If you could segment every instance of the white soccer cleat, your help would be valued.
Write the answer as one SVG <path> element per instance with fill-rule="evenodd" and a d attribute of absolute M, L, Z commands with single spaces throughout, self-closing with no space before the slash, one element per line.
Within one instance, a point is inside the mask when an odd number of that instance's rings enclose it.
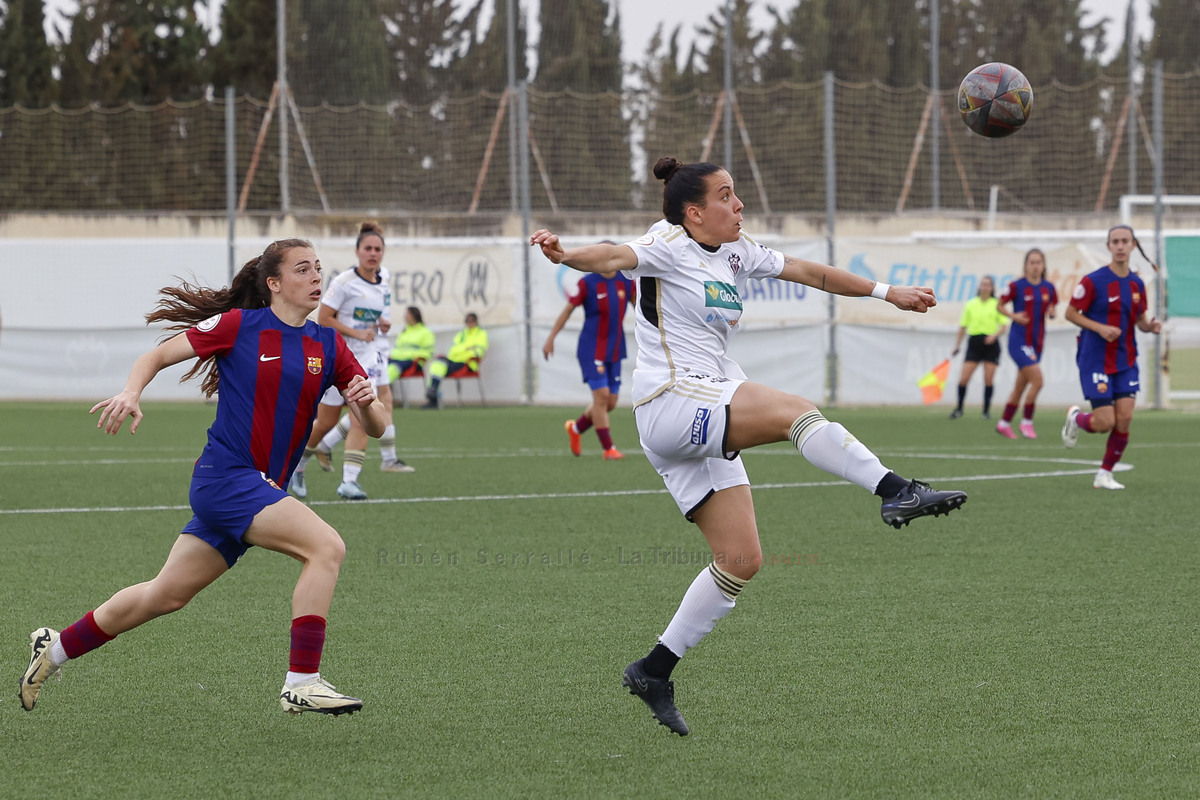
<path fill-rule="evenodd" d="M 321 470 L 327 472 L 331 472 L 333 468 L 332 459 L 332 452 L 325 450 L 318 446 L 315 453 L 315 458 Z"/>
<path fill-rule="evenodd" d="M 351 481 L 343 481 L 339 486 L 337 490 L 338 496 L 344 499 L 351 500 L 364 500 L 368 498 L 367 494 L 357 482 Z"/>
<path fill-rule="evenodd" d="M 363 701 L 338 692 L 331 684 L 318 676 L 291 688 L 285 684 L 280 695 L 280 704 L 284 711 L 291 713 L 314 712 L 333 715 L 351 714 L 362 709 Z"/>
<path fill-rule="evenodd" d="M 403 460 L 398 459 L 394 460 L 381 462 L 381 471 L 388 473 L 412 473 L 416 469 L 406 464 Z"/>
<path fill-rule="evenodd" d="M 1075 418 L 1081 407 L 1073 405 L 1067 411 L 1065 421 L 1061 431 L 1061 436 L 1063 445 L 1068 448 L 1075 448 L 1078 439 L 1080 428 Z"/>
<path fill-rule="evenodd" d="M 1115 480 L 1111 471 L 1102 469 L 1097 472 L 1093 482 L 1093 488 L 1113 490 L 1120 490 L 1126 487 Z"/>
<path fill-rule="evenodd" d="M 50 651 L 55 642 L 59 640 L 59 632 L 44 626 L 30 633 L 31 656 L 29 664 L 20 681 L 19 694 L 22 707 L 27 711 L 31 711 L 35 706 L 41 689 L 47 679 L 52 675 L 59 672 L 59 668 L 50 661 Z"/>
<path fill-rule="evenodd" d="M 307 497 L 306 480 L 304 471 L 295 471 L 289 481 L 288 490 L 296 497 L 302 499 Z"/>

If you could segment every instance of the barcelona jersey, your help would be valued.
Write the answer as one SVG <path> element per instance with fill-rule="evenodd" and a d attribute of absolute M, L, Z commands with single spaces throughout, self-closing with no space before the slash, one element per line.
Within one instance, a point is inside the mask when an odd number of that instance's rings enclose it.
<path fill-rule="evenodd" d="M 1148 309 L 1145 286 L 1140 277 L 1132 272 L 1120 278 L 1107 265 L 1083 277 L 1075 289 L 1070 304 L 1088 318 L 1098 323 L 1121 328 L 1121 334 L 1115 341 L 1109 342 L 1093 331 L 1083 329 L 1078 340 L 1077 362 L 1082 372 L 1097 372 L 1111 375 L 1132 367 L 1137 364 L 1136 322 Z"/>
<path fill-rule="evenodd" d="M 1043 280 L 1036 284 L 1023 277 L 1010 283 L 1006 288 L 999 301 L 1001 305 L 1011 302 L 1013 315 L 1024 311 L 1028 316 L 1030 321 L 1024 326 L 1012 320 L 1009 335 L 1009 348 L 1031 347 L 1037 355 L 1043 352 L 1046 314 L 1058 303 L 1055 287 L 1050 282 Z"/>
<path fill-rule="evenodd" d="M 623 330 L 623 321 L 627 305 L 635 302 L 635 286 L 632 280 L 619 274 L 609 279 L 599 274 L 590 273 L 579 280 L 577 293 L 569 299 L 571 305 L 584 307 L 584 324 L 577 343 L 577 356 L 580 361 L 612 363 L 626 358 L 625 338 Z"/>
<path fill-rule="evenodd" d="M 214 356 L 219 376 L 216 419 L 208 431 L 208 442 L 194 469 L 194 478 L 217 478 L 234 469 L 254 468 L 282 487 L 286 486 L 308 439 L 321 395 L 332 385 L 343 391 L 355 375 L 366 375 L 338 332 L 308 320 L 301 328 L 283 323 L 269 308 L 233 310 L 207 319 L 185 332 L 200 359 Z"/>

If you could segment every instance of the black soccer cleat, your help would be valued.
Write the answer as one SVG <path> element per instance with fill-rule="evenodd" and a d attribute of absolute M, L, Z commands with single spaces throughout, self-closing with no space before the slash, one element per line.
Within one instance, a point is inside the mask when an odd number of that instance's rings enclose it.
<path fill-rule="evenodd" d="M 885 523 L 899 529 L 914 519 L 925 516 L 938 516 L 949 513 L 963 505 L 967 499 L 967 493 L 955 490 L 943 491 L 933 490 L 929 484 L 914 479 L 898 494 L 883 501 L 881 515 Z"/>
<path fill-rule="evenodd" d="M 672 681 L 666 679 L 650 677 L 643 669 L 644 659 L 628 664 L 623 673 L 622 685 L 628 687 L 631 693 L 645 702 L 658 722 L 680 736 L 689 735 L 689 728 L 674 703 L 674 686 Z"/>

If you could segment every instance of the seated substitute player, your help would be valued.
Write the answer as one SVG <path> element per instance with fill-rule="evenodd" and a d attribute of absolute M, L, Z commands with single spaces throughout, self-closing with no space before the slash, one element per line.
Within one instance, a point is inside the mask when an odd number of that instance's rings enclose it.
<path fill-rule="evenodd" d="M 1107 246 L 1113 262 L 1084 276 L 1076 286 L 1064 318 L 1082 329 L 1078 339 L 1076 359 L 1083 393 L 1093 408 L 1092 413 L 1082 413 L 1079 406 L 1070 406 L 1061 432 L 1063 444 L 1069 448 L 1075 447 L 1080 431 L 1109 434 L 1102 463 L 1093 480 L 1093 488 L 1117 490 L 1126 488 L 1113 477 L 1112 469 L 1120 460 L 1127 445 L 1140 382 L 1136 330 L 1156 334 L 1161 332 L 1161 323 L 1153 318 L 1147 319 L 1148 306 L 1144 282 L 1131 270 L 1130 261 L 1134 247 L 1148 260 L 1130 225 L 1117 225 L 1108 231 Z"/>
<path fill-rule="evenodd" d="M 1034 248 L 1026 252 L 1023 268 L 1023 277 L 1009 284 L 998 301 L 998 307 L 1003 314 L 1005 304 L 1012 303 L 1011 323 L 1008 339 L 1008 353 L 1018 368 L 1016 381 L 996 429 L 999 434 L 1010 439 L 1015 439 L 1011 424 L 1023 396 L 1025 400 L 1022 419 L 1019 425 L 1020 434 L 1029 439 L 1037 438 L 1033 422 L 1037 397 L 1044 383 L 1040 362 L 1044 348 L 1045 324 L 1048 315 L 1052 320 L 1058 299 L 1054 285 L 1045 279 L 1046 265 L 1045 255 L 1040 249 Z"/>
<path fill-rule="evenodd" d="M 452 345 L 446 356 L 440 356 L 427 362 L 427 384 L 425 409 L 439 409 L 440 383 L 445 377 L 465 368 L 471 372 L 478 372 L 480 362 L 488 350 L 489 340 L 487 332 L 479 326 L 478 316 L 470 311 L 465 318 L 465 328 L 455 335 Z"/>
<path fill-rule="evenodd" d="M 405 313 L 405 326 L 396 338 L 394 346 L 388 357 L 389 378 L 394 383 L 407 370 L 416 365 L 423 367 L 433 353 L 436 343 L 434 334 L 424 325 L 422 312 L 416 306 L 409 306 Z"/>
<path fill-rule="evenodd" d="M 594 425 L 606 460 L 623 459 L 623 454 L 613 445 L 608 414 L 617 407 L 621 383 L 621 365 L 626 355 L 623 322 L 627 305 L 633 305 L 636 299 L 636 290 L 633 281 L 616 271 L 605 273 L 589 273 L 579 280 L 576 293 L 571 297 L 555 322 L 542 350 L 547 360 L 554 354 L 554 340 L 576 307 L 584 308 L 584 325 L 578 339 L 576 352 L 584 382 L 592 390 L 592 403 L 577 419 L 565 421 L 570 451 L 576 456 L 581 455 L 581 434 Z"/>
<path fill-rule="evenodd" d="M 307 320 L 321 297 L 320 265 L 309 242 L 300 239 L 276 241 L 242 267 L 229 288 L 167 287 L 147 322 L 168 321 L 178 333 L 137 359 L 122 392 L 93 406 L 91 413 L 101 410 L 98 426 L 114 436 L 128 417 L 133 434 L 143 418 L 139 400 L 145 387 L 164 368 L 198 357 L 185 379 L 204 371 L 202 389 L 207 396 L 218 395 L 216 414 L 206 445 L 194 468 L 189 497 L 194 516 L 182 529 L 157 577 L 122 590 L 61 632 L 44 626 L 31 634 L 31 658 L 19 685 L 23 709 L 32 711 L 47 678 L 62 665 L 155 618 L 178 610 L 235 564 L 251 545 L 290 555 L 303 564 L 292 597 L 290 666 L 279 698 L 287 712 L 353 713 L 363 701 L 337 692 L 319 673 L 329 608 L 346 547 L 337 532 L 310 509 L 284 491 L 325 389 L 335 386 L 369 435 L 379 438 L 388 418 L 361 366 L 336 331 Z"/>
<path fill-rule="evenodd" d="M 960 507 L 968 497 L 961 491 L 935 491 L 926 484 L 897 476 L 839 423 L 827 421 L 810 400 L 749 381 L 726 353 L 730 338 L 737 330 L 749 281 L 774 277 L 850 297 L 872 295 L 905 310 L 924 312 L 937 303 L 930 288 L 890 286 L 824 265 L 795 258 L 759 245 L 741 232 L 742 206 L 728 171 L 711 163 L 684 164 L 669 156 L 656 162 L 653 175 L 664 182 L 663 207 L 667 228 L 653 228 L 638 240 L 620 245 L 593 245 L 564 251 L 557 235 L 542 229 L 530 239 L 550 261 L 588 272 L 628 271 L 638 282 L 639 301 L 635 308 L 637 353 L 633 384 L 635 418 L 644 452 L 663 480 L 684 517 L 698 526 L 713 554 L 713 562 L 696 576 L 657 645 L 645 657 L 626 666 L 622 683 L 648 705 L 657 721 L 683 736 L 690 731 L 674 702 L 673 668 L 735 605 L 736 598 L 763 563 L 749 479 L 738 453 L 759 445 L 790 440 L 808 461 L 881 497 L 883 521 L 898 528 L 921 516 L 945 514 Z"/>

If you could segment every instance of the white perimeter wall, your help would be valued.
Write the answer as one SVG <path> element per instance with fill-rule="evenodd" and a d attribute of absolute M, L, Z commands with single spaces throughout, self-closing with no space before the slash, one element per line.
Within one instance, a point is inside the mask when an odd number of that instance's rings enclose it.
<path fill-rule="evenodd" d="M 1023 251 L 1037 245 L 1047 252 L 1050 278 L 1060 294 L 1058 320 L 1050 325 L 1043 368 L 1047 381 L 1039 403 L 1062 406 L 1081 399 L 1074 359 L 1074 327 L 1062 322 L 1063 306 L 1081 275 L 1108 262 L 1103 231 L 1068 234 L 1022 234 L 1020 246 L 982 241 L 928 241 L 909 238 L 839 239 L 834 248 L 842 267 L 887 283 L 933 285 L 941 302 L 929 315 L 905 314 L 876 299 L 838 299 L 831 308 L 827 294 L 773 280 L 756 286 L 744 300 L 746 313 L 730 354 L 754 380 L 828 403 L 826 364 L 831 340 L 838 356 L 836 401 L 841 404 L 920 404 L 916 381 L 951 351 L 963 303 L 974 295 L 980 275 L 994 275 L 1001 286 L 1020 275 Z M 155 345 L 164 331 L 144 325 L 143 315 L 154 307 L 159 289 L 183 279 L 211 286 L 228 282 L 227 242 L 216 238 L 93 238 L 0 239 L 0 399 L 58 399 L 91 404 L 120 390 L 136 356 Z M 444 352 L 467 311 L 476 311 L 491 337 L 491 349 L 482 367 L 488 402 L 515 403 L 525 400 L 526 352 L 532 353 L 534 403 L 583 405 L 588 397 L 573 354 L 582 313 L 577 310 L 557 341 L 555 358 L 545 362 L 540 348 L 580 273 L 553 265 L 516 239 L 388 240 L 384 264 L 392 274 L 394 315 L 399 325 L 405 305 L 418 305 Z M 197 383 L 178 384 L 187 364 L 163 372 L 146 391 L 146 400 L 199 398 Z M 313 240 L 328 277 L 354 263 L 352 238 L 326 238 Z M 802 258 L 827 261 L 824 240 L 764 239 L 765 244 Z M 995 404 L 1002 404 L 1015 378 L 1015 367 L 1005 355 L 996 380 Z M 235 248 L 238 265 L 260 252 L 267 239 L 243 239 Z M 1153 351 L 1153 337 L 1141 337 L 1144 385 L 1152 384 L 1144 362 Z M 942 405 L 952 405 L 961 356 L 954 366 Z M 526 263 L 528 258 L 531 347 L 526 350 Z M 968 401 L 979 404 L 982 376 L 973 377 Z M 635 348 L 630 314 L 626 330 L 631 357 Z M 473 401 L 476 388 L 467 385 L 463 396 Z M 626 361 L 625 380 L 629 382 L 633 358 Z"/>

